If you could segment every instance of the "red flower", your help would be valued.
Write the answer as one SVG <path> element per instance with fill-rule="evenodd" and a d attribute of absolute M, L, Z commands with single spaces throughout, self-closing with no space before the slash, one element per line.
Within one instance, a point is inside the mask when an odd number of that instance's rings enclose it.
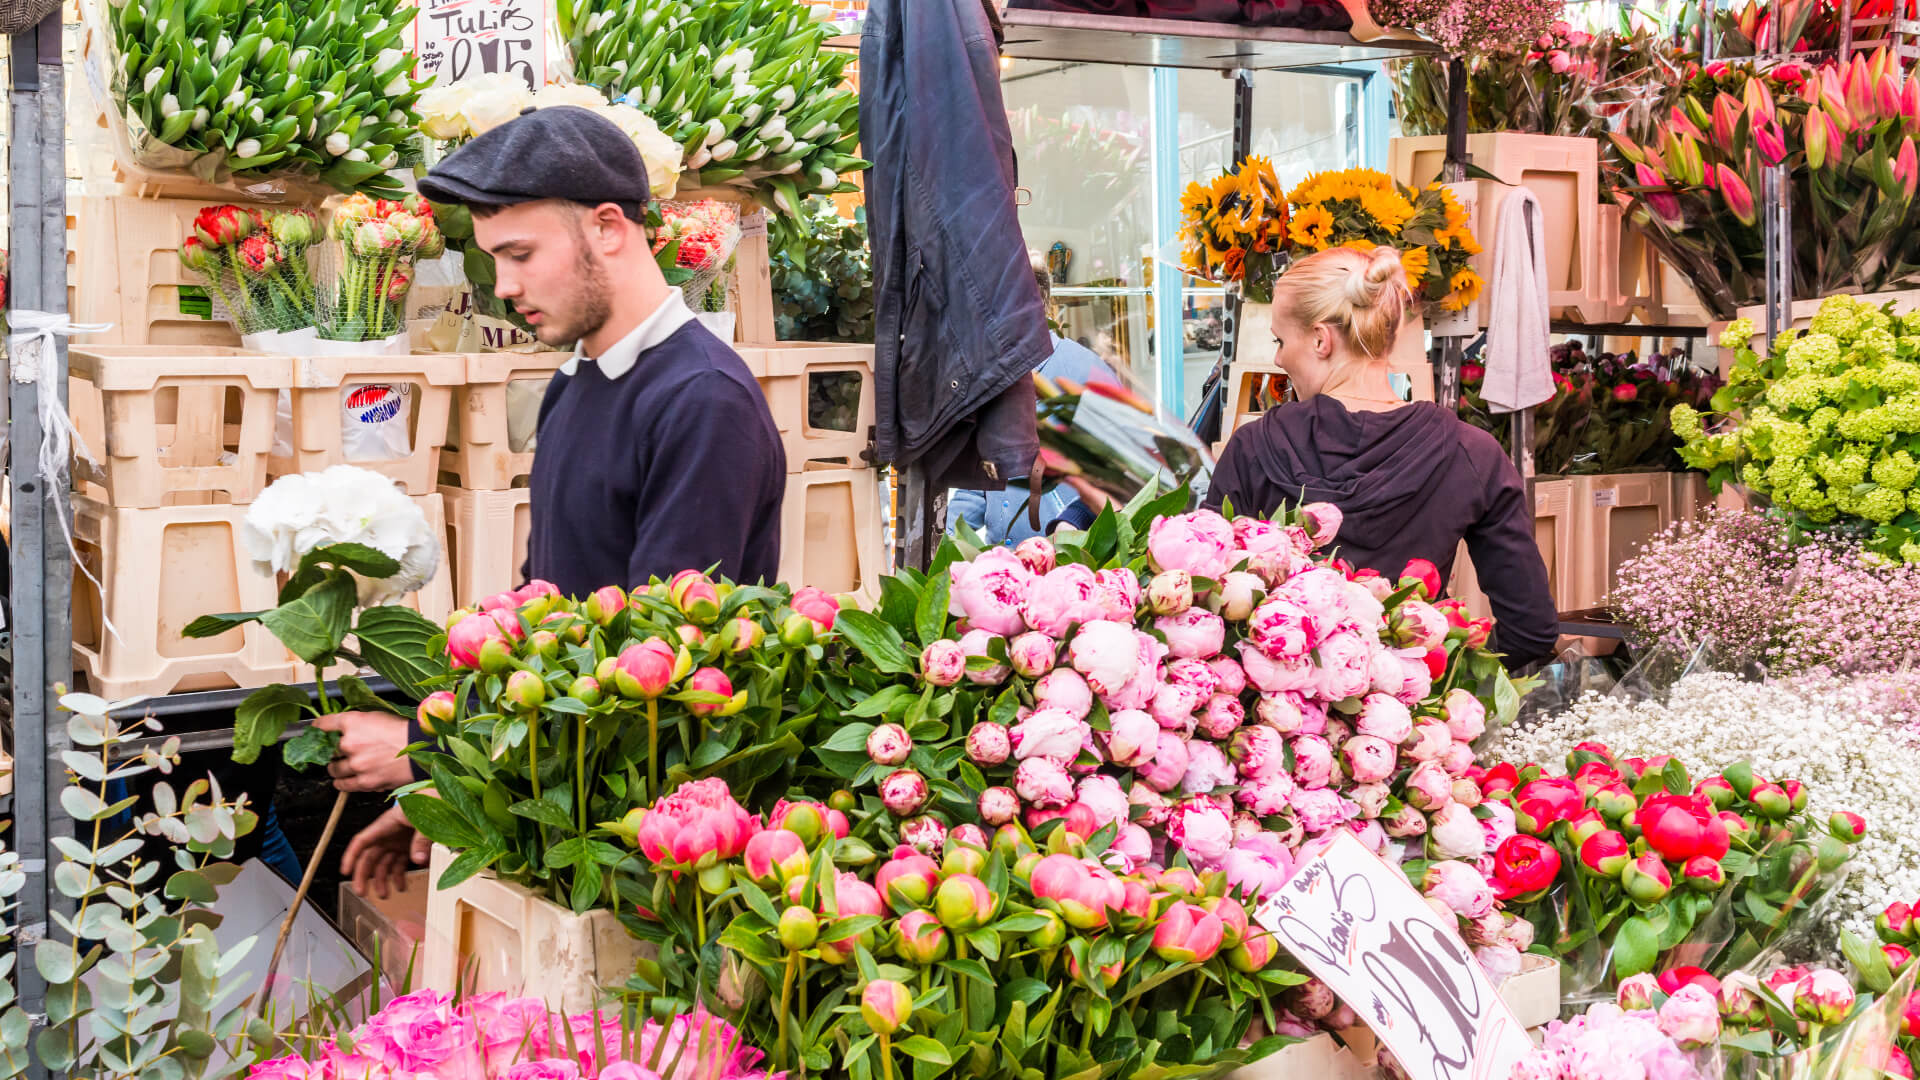
<path fill-rule="evenodd" d="M 1565 777 L 1544 777 L 1530 782 L 1517 790 L 1514 795 L 1520 828 L 1524 831 L 1535 833 L 1545 832 L 1554 822 L 1567 819 L 1584 807 L 1583 795 L 1573 780 Z"/>
<path fill-rule="evenodd" d="M 195 217 L 193 228 L 199 239 L 208 246 L 218 248 L 232 246 L 253 232 L 255 224 L 253 217 L 240 207 L 232 205 L 222 205 L 203 208 Z"/>
<path fill-rule="evenodd" d="M 1613 387 L 1611 393 L 1615 402 L 1628 403 L 1634 402 L 1638 396 L 1638 386 L 1631 383 L 1622 383 Z"/>
<path fill-rule="evenodd" d="M 1513 763 L 1503 762 L 1486 771 L 1480 782 L 1484 796 L 1491 797 L 1511 793 L 1518 782 L 1518 770 Z"/>
<path fill-rule="evenodd" d="M 1598 791 L 1620 781 L 1620 775 L 1616 769 L 1605 762 L 1589 761 L 1578 768 L 1573 775 L 1573 781 L 1585 797 L 1590 798 Z"/>
<path fill-rule="evenodd" d="M 1658 975 L 1656 980 L 1662 992 L 1671 995 L 1686 985 L 1697 985 L 1716 995 L 1719 991 L 1719 981 L 1704 969 L 1696 966 L 1681 966 L 1669 970 Z"/>
<path fill-rule="evenodd" d="M 1552 846 L 1532 837 L 1516 835 L 1504 840 L 1495 853 L 1493 881 L 1497 897 L 1504 901 L 1542 892 L 1554 882 L 1561 864 L 1561 855 Z"/>
<path fill-rule="evenodd" d="M 1670 862 L 1681 863 L 1696 856 L 1703 856 L 1718 861 L 1730 849 L 1727 827 L 1719 819 L 1711 801 L 1706 796 L 1661 794 L 1648 797 L 1640 808 L 1636 818 L 1650 847 Z"/>
<path fill-rule="evenodd" d="M 1448 655 L 1443 647 L 1428 651 L 1424 658 L 1431 680 L 1436 682 L 1442 679 L 1445 673 L 1448 661 Z"/>
<path fill-rule="evenodd" d="M 1579 847 L 1578 854 L 1581 863 L 1591 872 L 1602 877 L 1617 878 L 1631 857 L 1630 845 L 1622 834 L 1612 830 L 1605 830 L 1589 836 Z"/>

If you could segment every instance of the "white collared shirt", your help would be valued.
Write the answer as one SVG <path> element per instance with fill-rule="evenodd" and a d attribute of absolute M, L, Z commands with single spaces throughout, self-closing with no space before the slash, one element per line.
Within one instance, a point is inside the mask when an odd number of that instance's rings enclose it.
<path fill-rule="evenodd" d="M 598 358 L 585 358 L 582 345 L 577 344 L 574 356 L 562 365 L 561 372 L 569 376 L 574 375 L 583 359 L 597 363 L 607 380 L 617 380 L 633 368 L 641 353 L 662 343 L 694 318 L 678 288 L 669 290 L 666 299 L 632 331 L 610 347 Z"/>

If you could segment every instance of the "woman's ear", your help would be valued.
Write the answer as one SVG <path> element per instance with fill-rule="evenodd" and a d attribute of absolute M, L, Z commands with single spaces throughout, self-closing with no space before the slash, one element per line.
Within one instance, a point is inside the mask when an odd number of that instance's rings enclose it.
<path fill-rule="evenodd" d="M 1334 331 L 1332 325 L 1325 323 L 1318 323 L 1313 327 L 1315 356 L 1323 360 L 1327 360 L 1331 358 L 1335 351 Z"/>

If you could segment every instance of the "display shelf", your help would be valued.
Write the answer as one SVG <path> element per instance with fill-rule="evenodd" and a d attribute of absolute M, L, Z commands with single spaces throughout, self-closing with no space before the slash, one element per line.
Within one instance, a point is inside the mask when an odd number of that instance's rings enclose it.
<path fill-rule="evenodd" d="M 1650 325 L 1619 323 L 1585 323 L 1563 320 L 1555 320 L 1550 323 L 1550 332 L 1557 334 L 1588 336 L 1625 337 L 1700 338 L 1707 337 L 1709 327 L 1703 326 L 1671 325 Z"/>
<path fill-rule="evenodd" d="M 1348 32 L 1234 25 L 1194 21 L 1105 16 L 1067 12 L 1007 10 L 1002 18 L 1005 34 L 1002 55 L 1013 59 L 1063 61 L 1218 70 L 1276 70 L 1367 62 L 1439 52 L 1438 47 L 1420 39 L 1382 38 L 1363 43 Z"/>

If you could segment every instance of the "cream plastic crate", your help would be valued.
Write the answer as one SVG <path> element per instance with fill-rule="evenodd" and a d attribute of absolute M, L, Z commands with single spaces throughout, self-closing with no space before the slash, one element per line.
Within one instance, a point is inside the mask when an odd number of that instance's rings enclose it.
<path fill-rule="evenodd" d="M 1895 316 L 1920 310 L 1920 290 L 1896 290 L 1856 296 L 1855 300 L 1877 307 L 1891 303 Z M 1763 305 L 1755 305 L 1737 309 L 1736 317 L 1751 319 L 1756 329 L 1750 340 L 1753 349 L 1764 356 L 1766 337 L 1766 313 Z M 1824 300 L 1816 298 L 1796 301 L 1791 306 L 1791 329 L 1806 330 Z M 1709 326 L 1710 344 L 1717 348 L 1720 335 L 1730 323 L 1719 320 Z M 1733 350 L 1720 348 L 1720 375 L 1725 379 L 1733 358 Z"/>
<path fill-rule="evenodd" d="M 1568 310 L 1569 316 L 1583 322 L 1596 324 L 1626 322 L 1632 313 L 1633 303 L 1623 290 L 1622 280 L 1623 262 L 1623 210 L 1618 204 L 1602 203 L 1597 209 L 1596 228 L 1595 283 L 1593 298 L 1574 305 Z"/>
<path fill-rule="evenodd" d="M 452 570 L 454 599 L 458 605 L 471 605 L 488 596 L 519 586 L 526 557 L 530 530 L 530 490 L 523 488 L 500 491 L 476 491 L 444 486 L 439 491 L 445 503 L 447 522 L 447 551 Z"/>
<path fill-rule="evenodd" d="M 1598 143 L 1590 138 L 1499 133 L 1468 135 L 1467 151 L 1474 164 L 1503 182 L 1480 181 L 1474 233 L 1484 252 L 1473 261 L 1474 269 L 1489 282 L 1497 237 L 1493 226 L 1509 185 L 1526 186 L 1539 200 L 1548 234 L 1545 244 L 1550 305 L 1564 307 L 1602 299 L 1598 292 Z M 1400 183 L 1419 189 L 1441 177 L 1445 158 L 1445 136 L 1393 138 L 1390 149 L 1391 175 Z M 1484 325 L 1486 305 L 1481 304 L 1480 322 Z"/>
<path fill-rule="evenodd" d="M 1558 1018 L 1560 1010 L 1561 964 L 1557 959 L 1526 952 L 1522 955 L 1520 970 L 1499 983 L 1498 991 L 1503 1001 L 1524 1027 L 1530 1029 L 1542 1026 Z"/>
<path fill-rule="evenodd" d="M 1670 326 L 1708 326 L 1713 319 L 1712 312 L 1701 299 L 1685 274 L 1649 242 L 1645 244 L 1643 289 L 1647 298 L 1642 309 L 1643 318 L 1650 324 Z"/>
<path fill-rule="evenodd" d="M 1571 578 L 1573 609 L 1585 608 L 1604 602 L 1615 586 L 1618 566 L 1638 553 L 1644 544 L 1666 528 L 1673 520 L 1673 487 L 1670 473 L 1640 473 L 1573 477 L 1573 510 L 1575 537 Z"/>
<path fill-rule="evenodd" d="M 885 570 L 878 476 L 873 470 L 819 468 L 789 475 L 782 510 L 779 580 L 796 587 L 812 585 L 831 593 L 859 593 L 877 597 L 880 576 Z"/>
<path fill-rule="evenodd" d="M 1322 1032 L 1241 1067 L 1228 1074 L 1229 1080 L 1370 1080 L 1378 1074 L 1371 1064 L 1362 1061 L 1354 1051 L 1340 1045 L 1331 1034 Z"/>
<path fill-rule="evenodd" d="M 1710 491 L 1706 474 L 1692 471 L 1685 471 L 1670 474 L 1673 494 L 1673 522 L 1692 522 L 1700 520 L 1704 515 L 1707 508 L 1715 504 L 1715 497 Z"/>
<path fill-rule="evenodd" d="M 284 647 L 263 627 L 251 624 L 208 639 L 185 639 L 181 631 L 200 615 L 272 608 L 278 596 L 274 576 L 255 569 L 239 534 L 246 506 L 201 505 L 154 508 L 113 508 L 85 498 L 73 500 L 75 539 L 82 563 L 100 583 L 100 588 L 75 568 L 73 634 L 76 668 L 86 674 L 90 691 L 110 699 L 185 691 L 259 686 L 292 680 L 293 664 Z"/>
<path fill-rule="evenodd" d="M 473 353 L 465 355 L 465 385 L 454 390 L 447 443 L 441 457 L 440 471 L 459 487 L 478 490 L 506 490 L 530 475 L 534 454 L 533 429 L 544 388 L 571 354 L 558 352 L 530 353 Z M 509 411 L 522 407 L 527 412 L 525 438 L 519 450 L 514 449 Z"/>
<path fill-rule="evenodd" d="M 792 342 L 776 346 L 740 346 L 739 354 L 760 385 L 784 445 L 789 473 L 803 472 L 810 463 L 824 461 L 841 468 L 861 468 L 875 419 L 875 390 L 872 346 Z M 857 376 L 859 383 L 858 400 L 851 419 L 853 430 L 813 426 L 811 405 L 814 380 L 833 380 L 848 383 Z"/>
<path fill-rule="evenodd" d="M 406 875 L 404 888 L 383 899 L 375 895 L 357 893 L 349 882 L 341 882 L 338 891 L 338 922 L 341 930 L 370 962 L 377 960 L 391 991 L 415 982 L 424 941 L 427 906 L 431 888 L 427 870 L 415 870 Z"/>
<path fill-rule="evenodd" d="M 1557 610 L 1574 610 L 1569 574 L 1573 563 L 1573 486 L 1571 480 L 1537 480 L 1535 484 L 1535 538 L 1548 574 L 1549 588 Z M 1458 547 L 1453 571 L 1448 587 L 1448 594 L 1466 601 L 1470 613 L 1478 618 L 1492 613 L 1464 540 Z"/>
<path fill-rule="evenodd" d="M 446 442 L 453 390 L 466 379 L 466 355 L 421 353 L 408 356 L 300 356 L 292 359 L 293 455 L 270 458 L 269 471 L 274 476 L 319 470 L 335 464 L 353 464 L 377 471 L 398 481 L 411 496 L 427 495 L 437 491 L 441 450 Z M 342 392 L 346 387 L 379 383 L 402 384 L 411 396 L 411 450 L 407 457 L 389 461 L 347 461 L 342 438 Z"/>
<path fill-rule="evenodd" d="M 75 322 L 113 324 L 107 332 L 89 337 L 98 343 L 239 346 L 239 334 L 225 321 L 182 311 L 182 287 L 201 287 L 202 279 L 179 264 L 178 247 L 191 234 L 194 217 L 203 208 L 224 203 L 251 206 L 230 198 L 142 198 L 129 195 L 86 195 L 78 200 L 73 217 L 79 279 L 74 290 Z"/>
<path fill-rule="evenodd" d="M 628 933 L 611 910 L 601 909 L 578 915 L 516 886 L 482 873 L 449 889 L 433 889 L 429 895 L 424 946 L 417 985 L 449 994 L 498 992 L 538 998 L 554 1009 L 580 1013 L 606 1004 L 605 988 L 625 985 L 643 955 L 643 944 Z M 429 879 L 436 884 L 453 859 L 453 853 L 436 844 L 430 862 Z"/>
<path fill-rule="evenodd" d="M 284 357 L 214 346 L 76 345 L 71 351 L 72 407 L 84 440 L 101 465 L 98 469 L 76 462 L 76 479 L 87 493 L 119 507 L 155 507 L 180 503 L 251 502 L 266 486 L 278 391 L 291 383 L 291 363 Z"/>

